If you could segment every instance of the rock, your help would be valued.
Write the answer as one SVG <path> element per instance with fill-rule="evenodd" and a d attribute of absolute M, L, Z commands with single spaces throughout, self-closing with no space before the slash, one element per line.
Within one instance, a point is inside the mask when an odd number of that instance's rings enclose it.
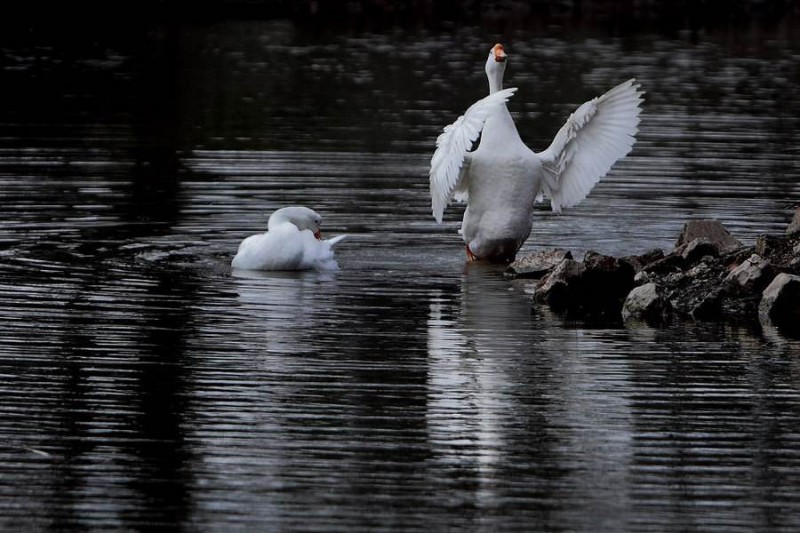
<path fill-rule="evenodd" d="M 659 319 L 663 319 L 670 307 L 668 301 L 659 294 L 659 288 L 657 284 L 650 282 L 635 288 L 628 294 L 623 304 L 622 311 L 623 320 L 627 321 L 631 319 L 643 319 L 648 320 Z"/>
<path fill-rule="evenodd" d="M 585 309 L 594 311 L 619 313 L 626 297 L 634 286 L 635 271 L 632 265 L 625 261 L 609 256 L 590 251 L 584 256 L 584 264 L 586 268 L 584 275 L 585 292 L 583 305 Z"/>
<path fill-rule="evenodd" d="M 651 274 L 662 275 L 677 271 L 683 268 L 685 261 L 681 255 L 675 254 L 670 254 L 660 259 L 648 264 L 643 267 L 642 271 Z"/>
<path fill-rule="evenodd" d="M 540 278 L 550 270 L 557 266 L 563 259 L 572 259 L 572 252 L 557 248 L 555 249 L 541 251 L 529 254 L 515 261 L 509 265 L 507 272 L 515 277 L 522 278 L 532 278 L 536 279 Z"/>
<path fill-rule="evenodd" d="M 660 249 L 653 249 L 642 254 L 635 256 L 626 256 L 621 259 L 631 264 L 637 273 L 643 270 L 645 266 L 649 265 L 656 261 L 664 258 L 665 256 L 664 252 Z"/>
<path fill-rule="evenodd" d="M 717 258 L 721 253 L 720 244 L 705 237 L 700 237 L 695 239 L 694 239 L 683 247 L 682 248 L 680 255 L 687 263 L 692 264 L 699 261 L 705 257 Z"/>
<path fill-rule="evenodd" d="M 565 258 L 540 281 L 534 292 L 534 300 L 546 303 L 555 310 L 565 310 L 572 314 L 580 316 L 604 317 L 612 316 L 615 320 L 619 319 L 623 301 L 633 287 L 634 269 L 629 263 L 611 256 L 602 255 L 595 252 L 587 252 L 583 262 L 578 262 L 570 258 Z"/>
<path fill-rule="evenodd" d="M 749 293 L 759 292 L 764 289 L 774 276 L 770 263 L 757 254 L 752 254 L 750 257 L 735 268 L 725 277 L 725 281 L 728 285 L 737 289 L 742 292 Z"/>
<path fill-rule="evenodd" d="M 779 270 L 784 269 L 795 270 L 797 265 L 792 265 L 798 257 L 798 245 L 800 245 L 800 235 L 788 236 L 761 235 L 756 239 L 755 253 L 769 260 L 774 267 Z"/>
<path fill-rule="evenodd" d="M 756 252 L 754 247 L 744 247 L 719 257 L 721 264 L 729 269 L 732 269 L 748 259 L 752 255 Z"/>
<path fill-rule="evenodd" d="M 572 306 L 575 299 L 581 291 L 582 277 L 586 269 L 583 264 L 570 258 L 565 258 L 545 277 L 541 279 L 534 292 L 534 300 L 546 303 L 555 309 L 564 309 Z"/>
<path fill-rule="evenodd" d="M 800 205 L 794 209 L 795 211 L 792 220 L 786 230 L 786 235 L 793 235 L 800 234 Z"/>
<path fill-rule="evenodd" d="M 708 292 L 701 294 L 699 302 L 694 305 L 689 314 L 694 320 L 714 320 L 720 318 L 722 312 L 723 296 L 723 291 L 718 287 Z"/>
<path fill-rule="evenodd" d="M 755 249 L 755 253 L 763 257 L 777 254 L 784 248 L 784 244 L 787 240 L 787 238 L 783 236 L 769 235 L 759 235 L 756 240 Z"/>
<path fill-rule="evenodd" d="M 719 320 L 751 321 L 757 318 L 783 328 L 777 322 L 789 324 L 798 332 L 800 321 L 800 230 L 777 236 L 762 235 L 758 238 L 755 246 L 745 247 L 720 224 L 712 220 L 695 220 L 686 223 L 673 251 L 665 255 L 661 250 L 652 250 L 640 255 L 618 258 L 588 251 L 581 262 L 575 261 L 568 252 L 556 249 L 527 256 L 511 266 L 508 270 L 521 277 L 544 276 L 535 284 L 534 299 L 576 317 L 601 320 L 638 319 L 667 321 L 674 317 L 691 317 L 697 320 Z"/>
<path fill-rule="evenodd" d="M 670 302 L 672 309 L 678 314 L 695 317 L 699 319 L 710 319 L 719 313 L 720 306 L 718 290 L 722 285 L 724 276 L 728 271 L 716 263 L 711 264 L 702 262 L 687 271 L 681 271 L 657 278 L 658 282 L 663 288 L 663 292 Z"/>
<path fill-rule="evenodd" d="M 694 240 L 700 238 L 704 238 L 718 245 L 720 253 L 726 253 L 742 247 L 742 243 L 737 239 L 731 235 L 729 231 L 718 221 L 710 219 L 699 219 L 686 222 L 680 234 L 676 243 L 676 248 L 688 244 Z"/>
<path fill-rule="evenodd" d="M 759 320 L 763 323 L 776 325 L 780 327 L 787 326 L 796 329 L 800 322 L 800 276 L 782 273 L 776 276 L 763 292 L 758 309 Z"/>
<path fill-rule="evenodd" d="M 761 296 L 760 293 L 750 294 L 750 295 L 734 297 L 728 296 L 723 298 L 721 305 L 721 312 L 723 317 L 741 322 L 754 321 L 758 315 L 758 307 Z"/>

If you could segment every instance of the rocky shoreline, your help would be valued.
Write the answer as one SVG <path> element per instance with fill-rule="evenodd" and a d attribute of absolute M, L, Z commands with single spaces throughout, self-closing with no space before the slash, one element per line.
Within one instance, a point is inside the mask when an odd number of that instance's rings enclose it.
<path fill-rule="evenodd" d="M 519 258 L 508 267 L 507 274 L 512 277 L 532 279 L 534 301 L 570 315 L 589 319 L 642 320 L 654 325 L 664 325 L 675 319 L 747 321 L 777 326 L 782 329 L 800 330 L 800 207 L 784 235 L 760 235 L 753 246 L 744 246 L 718 221 L 705 219 L 686 222 L 672 251 L 651 250 L 637 256 L 615 257 L 588 251 L 580 262 L 569 251 L 558 249 L 541 251 Z"/>

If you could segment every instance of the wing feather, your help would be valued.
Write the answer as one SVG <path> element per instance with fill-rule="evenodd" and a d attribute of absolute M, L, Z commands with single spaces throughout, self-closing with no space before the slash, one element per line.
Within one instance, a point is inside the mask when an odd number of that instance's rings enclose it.
<path fill-rule="evenodd" d="M 445 127 L 436 142 L 436 149 L 432 157 L 429 174 L 433 216 L 441 224 L 444 210 L 455 193 L 459 199 L 466 199 L 466 188 L 462 168 L 468 158 L 471 147 L 480 134 L 488 117 L 508 100 L 517 88 L 510 88 L 493 93 L 476 102 L 461 116 L 453 123 Z"/>
<path fill-rule="evenodd" d="M 547 149 L 537 154 L 545 171 L 543 185 L 544 193 L 551 198 L 552 209 L 558 213 L 563 208 L 571 207 L 582 201 L 601 178 L 606 175 L 614 163 L 629 153 L 636 140 L 644 92 L 634 78 L 613 88 L 604 94 L 581 105 L 568 119 Z"/>

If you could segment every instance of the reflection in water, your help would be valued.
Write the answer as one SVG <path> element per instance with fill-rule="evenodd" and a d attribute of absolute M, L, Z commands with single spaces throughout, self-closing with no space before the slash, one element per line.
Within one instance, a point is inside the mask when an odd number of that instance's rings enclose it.
<path fill-rule="evenodd" d="M 516 371 L 507 364 L 521 354 L 518 336 L 508 335 L 510 329 L 517 331 L 529 324 L 531 311 L 524 299 L 517 299 L 502 288 L 504 284 L 495 267 L 469 263 L 464 273 L 460 295 L 446 295 L 439 291 L 431 297 L 428 327 L 428 407 L 427 416 L 430 438 L 442 470 L 461 485 L 463 505 L 479 509 L 496 507 L 503 497 L 501 488 L 496 485 L 496 480 L 509 465 L 511 458 L 519 443 L 511 441 L 513 434 L 507 430 L 516 426 L 525 412 L 515 404 L 520 400 L 505 390 L 514 380 L 508 374 Z M 540 413 L 525 440 L 541 447 L 533 457 L 544 459 L 552 445 L 546 421 Z"/>
<path fill-rule="evenodd" d="M 325 316 L 330 310 L 329 294 L 336 291 L 336 275 L 331 272 L 264 272 L 248 270 L 234 270 L 232 274 L 238 285 L 238 299 L 241 312 L 247 314 L 241 319 L 242 334 L 248 343 L 243 349 L 256 349 L 271 356 L 269 361 L 262 361 L 268 368 L 278 363 L 285 354 L 301 355 L 316 351 L 315 337 L 325 331 L 316 331 L 325 320 Z"/>
<path fill-rule="evenodd" d="M 535 494 L 545 503 L 548 511 L 539 515 L 532 509 L 528 518 L 540 523 L 573 522 L 571 502 L 579 502 L 593 522 L 582 523 L 585 528 L 602 524 L 613 529 L 620 527 L 620 513 L 629 510 L 629 501 L 615 492 L 629 473 L 626 457 L 630 454 L 630 412 L 625 395 L 610 394 L 609 388 L 625 387 L 628 371 L 624 362 L 609 356 L 593 338 L 551 338 L 525 297 L 510 287 L 496 267 L 478 263 L 467 265 L 458 297 L 453 299 L 454 308 L 448 309 L 446 296 L 439 294 L 432 299 L 429 323 L 429 423 L 432 440 L 448 468 L 474 483 L 468 493 L 474 507 L 486 509 L 501 508 L 510 497 Z M 599 374 L 610 382 L 605 384 L 596 381 Z M 514 484 L 501 483 L 505 479 L 514 479 Z"/>
<path fill-rule="evenodd" d="M 7 385 L 3 410 L 8 421 L 4 431 L 12 443 L 5 453 L 24 466 L 21 472 L 40 472 L 29 482 L 31 503 L 42 510 L 42 523 L 55 527 L 130 527 L 145 520 L 151 524 L 169 524 L 186 518 L 188 501 L 186 487 L 192 476 L 183 468 L 187 455 L 183 424 L 190 381 L 184 355 L 185 337 L 191 329 L 186 312 L 192 301 L 189 281 L 173 272 L 142 275 L 106 268 L 69 274 L 66 264 L 50 263 L 52 271 L 43 276 L 36 272 L 25 275 L 6 270 L 5 280 L 13 280 L 19 299 L 4 299 L 3 367 L 13 378 Z M 6 525 L 16 530 L 20 517 L 10 516 Z"/>
<path fill-rule="evenodd" d="M 637 361 L 635 379 L 639 392 L 633 397 L 632 408 L 636 416 L 636 439 L 632 472 L 635 483 L 634 498 L 641 507 L 653 500 L 657 492 L 661 498 L 660 513 L 652 513 L 642 525 L 661 530 L 681 520 L 701 529 L 751 520 L 772 529 L 796 525 L 796 500 L 787 487 L 797 487 L 796 458 L 787 458 L 781 451 L 796 445 L 796 436 L 785 423 L 800 414 L 797 398 L 798 369 L 796 363 L 797 347 L 772 349 L 742 330 L 711 325 L 688 327 L 682 339 L 661 331 L 632 331 L 631 338 L 649 349 Z M 694 516 L 687 510 L 687 496 L 699 507 L 716 509 L 714 513 Z M 719 507 L 720 501 L 739 502 Z M 710 338 L 721 339 L 717 342 L 707 342 Z"/>
<path fill-rule="evenodd" d="M 196 426 L 202 478 L 213 480 L 212 487 L 232 517 L 251 523 L 291 524 L 300 516 L 317 525 L 336 524 L 338 528 L 361 524 L 363 528 L 403 518 L 403 506 L 372 516 L 358 511 L 397 498 L 404 501 L 421 497 L 406 489 L 424 473 L 416 467 L 427 455 L 422 441 L 424 399 L 421 395 L 425 349 L 417 325 L 420 304 L 412 294 L 396 293 L 383 275 L 351 277 L 344 271 L 336 273 L 233 273 L 238 297 L 234 306 L 222 295 L 207 302 L 197 344 L 212 347 L 213 356 L 206 362 L 201 379 L 211 392 L 202 397 L 204 420 Z M 201 516 L 217 516 L 219 507 L 200 505 Z M 238 488 L 241 483 L 251 488 L 244 493 Z"/>

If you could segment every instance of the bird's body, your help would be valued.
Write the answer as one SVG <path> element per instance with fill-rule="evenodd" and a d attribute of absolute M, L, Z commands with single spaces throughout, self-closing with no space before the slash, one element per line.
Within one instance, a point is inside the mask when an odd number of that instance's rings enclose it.
<path fill-rule="evenodd" d="M 471 253 L 476 257 L 504 260 L 513 256 L 530 234 L 532 223 L 532 207 L 539 189 L 541 166 L 535 156 L 524 144 L 518 134 L 508 110 L 504 107 L 487 120 L 482 132 L 480 145 L 470 156 L 467 190 L 469 202 L 463 218 L 462 233 Z"/>
<path fill-rule="evenodd" d="M 452 198 L 468 202 L 461 229 L 469 257 L 504 262 L 511 261 L 531 232 L 534 201 L 541 195 L 548 195 L 555 211 L 578 204 L 616 161 L 627 154 L 635 141 L 642 94 L 631 79 L 601 96 L 583 104 L 569 118 L 547 150 L 535 154 L 522 142 L 505 103 L 516 89 L 501 89 L 506 56 L 502 45 L 494 45 L 485 66 L 491 94 L 470 107 L 464 115 L 445 129 L 437 141 L 437 149 L 431 161 L 430 178 L 433 214 L 441 222 L 444 208 Z M 479 135 L 481 144 L 472 152 L 467 151 Z"/>
<path fill-rule="evenodd" d="M 242 241 L 232 262 L 232 268 L 254 270 L 338 270 L 338 265 L 334 257 L 333 246 L 345 237 L 344 235 L 327 240 L 320 239 L 320 215 L 308 208 L 297 206 L 278 209 L 270 216 L 267 232 L 250 236 Z"/>

